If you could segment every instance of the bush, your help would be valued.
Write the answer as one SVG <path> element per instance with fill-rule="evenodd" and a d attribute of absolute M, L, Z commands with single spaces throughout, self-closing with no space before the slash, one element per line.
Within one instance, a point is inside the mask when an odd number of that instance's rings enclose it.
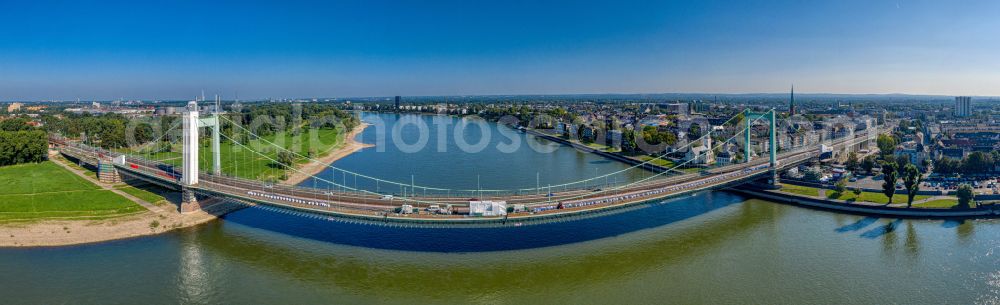
<path fill-rule="evenodd" d="M 838 193 L 842 193 L 846 191 L 847 185 L 847 178 L 846 177 L 839 179 L 835 184 L 835 191 Z"/>
<path fill-rule="evenodd" d="M 971 186 L 967 184 L 963 184 L 958 187 L 957 195 L 959 202 L 959 206 L 964 207 L 974 207 L 974 195 L 973 190 Z"/>

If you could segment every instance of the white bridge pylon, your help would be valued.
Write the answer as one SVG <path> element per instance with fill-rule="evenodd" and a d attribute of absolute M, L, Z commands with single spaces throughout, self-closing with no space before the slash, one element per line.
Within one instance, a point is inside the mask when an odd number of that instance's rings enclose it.
<path fill-rule="evenodd" d="M 198 184 L 199 170 L 199 128 L 204 127 L 212 127 L 212 141 L 213 173 L 217 175 L 221 173 L 220 150 L 220 121 L 218 117 L 220 112 L 218 97 L 212 117 L 200 118 L 197 102 L 193 101 L 189 102 L 183 115 L 182 125 L 183 133 L 182 173 L 181 184 L 187 186 Z"/>

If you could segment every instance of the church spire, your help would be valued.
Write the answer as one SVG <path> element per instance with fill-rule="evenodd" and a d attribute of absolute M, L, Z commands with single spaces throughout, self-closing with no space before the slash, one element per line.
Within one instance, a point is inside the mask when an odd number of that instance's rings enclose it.
<path fill-rule="evenodd" d="M 794 85 L 793 83 L 791 87 L 790 98 L 789 115 L 791 116 L 795 115 L 795 111 L 794 94 Z"/>

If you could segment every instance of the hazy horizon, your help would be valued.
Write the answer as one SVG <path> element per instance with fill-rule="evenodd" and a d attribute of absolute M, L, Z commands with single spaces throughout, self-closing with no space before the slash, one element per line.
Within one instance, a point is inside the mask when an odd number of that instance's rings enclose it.
<path fill-rule="evenodd" d="M 586 97 L 590 96 L 613 97 L 637 97 L 646 96 L 650 97 L 667 96 L 662 98 L 674 98 L 683 99 L 677 96 L 687 96 L 703 98 L 710 98 L 714 96 L 732 98 L 758 96 L 765 96 L 769 98 L 787 98 L 790 92 L 758 92 L 736 93 L 704 92 L 657 92 L 655 93 L 577 93 L 519 94 L 479 94 L 402 96 L 407 103 L 406 98 L 426 99 L 437 98 L 506 97 Z M 805 101 L 809 98 L 823 97 L 830 98 L 840 97 L 851 98 L 869 98 L 873 99 L 899 97 L 952 99 L 955 95 L 916 94 L 902 93 L 823 93 L 801 92 L 795 91 L 796 98 Z M 314 99 L 336 99 L 340 100 L 359 99 L 392 99 L 392 95 L 384 96 L 294 96 L 251 98 L 239 97 L 243 101 Z M 200 93 L 192 97 L 162 98 L 157 99 L 133 97 L 121 97 L 104 99 L 86 98 L 79 98 L 79 102 L 89 102 L 94 101 L 103 102 L 120 100 L 125 101 L 134 100 L 172 102 L 197 100 L 201 98 Z M 74 102 L 78 99 L 71 99 L 4 100 L 0 100 L 0 102 Z M 982 99 L 993 101 L 1000 100 L 1000 96 L 980 96 L 972 95 L 973 100 Z M 216 95 L 205 91 L 205 101 L 213 101 Z M 227 101 L 237 100 L 232 96 L 220 95 L 220 99 Z"/>

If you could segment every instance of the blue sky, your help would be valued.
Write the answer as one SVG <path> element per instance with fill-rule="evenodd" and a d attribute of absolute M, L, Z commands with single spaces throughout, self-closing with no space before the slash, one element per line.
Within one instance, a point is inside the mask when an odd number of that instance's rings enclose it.
<path fill-rule="evenodd" d="M 792 82 L 800 92 L 1000 95 L 1000 1 L 766 1 L 578 1 L 233 1 L 229 2 L 175 1 L 4 1 L 0 2 L 0 100 L 45 99 L 110 99 L 119 97 L 151 99 L 186 99 L 205 91 L 230 97 L 237 91 L 242 98 L 422 95 L 614 93 L 705 92 L 720 93 L 785 92 Z"/>

